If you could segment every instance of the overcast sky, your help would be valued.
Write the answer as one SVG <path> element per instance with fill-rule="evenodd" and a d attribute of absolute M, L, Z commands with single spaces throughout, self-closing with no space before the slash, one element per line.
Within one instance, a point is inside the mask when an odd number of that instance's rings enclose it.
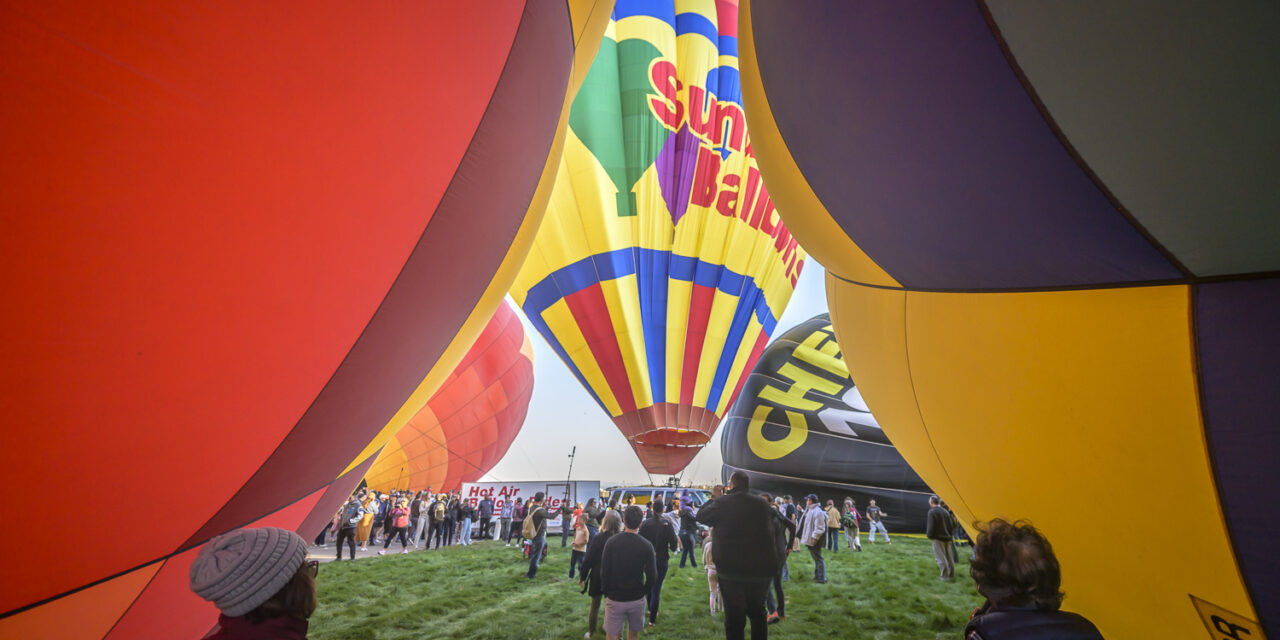
<path fill-rule="evenodd" d="M 597 405 L 538 333 L 521 317 L 534 348 L 535 385 L 526 421 L 507 454 L 483 479 L 494 481 L 516 481 L 562 479 L 569 473 L 569 453 L 576 444 L 577 450 L 572 472 L 572 479 L 601 481 L 603 487 L 618 484 L 649 484 L 650 478 L 623 437 L 604 410 Z M 806 261 L 794 294 L 782 316 L 773 337 L 827 309 L 823 268 L 810 257 Z M 682 477 L 685 482 L 719 483 L 721 470 L 720 433 L 718 429 L 710 442 L 687 467 Z M 651 480 L 661 483 L 666 476 L 653 476 Z"/>

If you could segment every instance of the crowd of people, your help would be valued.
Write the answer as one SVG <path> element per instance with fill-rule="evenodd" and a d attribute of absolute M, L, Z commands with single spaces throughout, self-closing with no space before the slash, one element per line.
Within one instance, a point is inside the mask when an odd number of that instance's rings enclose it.
<path fill-rule="evenodd" d="M 752 493 L 747 475 L 736 471 L 727 487 L 715 487 L 712 499 L 695 512 L 688 496 L 641 506 L 589 499 L 583 505 L 557 501 L 552 509 L 541 492 L 522 500 L 504 500 L 497 508 L 490 497 L 472 504 L 457 493 L 360 492 L 351 496 L 315 543 L 323 546 L 330 529 L 337 534 L 339 560 L 345 544 L 353 558 L 357 546 L 400 543 L 402 554 L 419 545 L 468 545 L 474 539 L 494 539 L 522 546 L 529 559 L 528 579 L 534 579 L 545 557 L 547 522 L 559 517 L 562 524 L 561 546 L 573 545 L 568 571 L 589 598 L 586 638 L 594 637 L 601 625 L 608 639 L 637 639 L 642 628 L 658 624 L 662 589 L 674 553 L 679 553 L 679 566 L 706 571 L 710 612 L 723 611 L 725 636 L 730 640 L 744 638 L 749 623 L 753 640 L 768 638 L 768 625 L 786 619 L 783 583 L 789 580 L 788 556 L 805 546 L 814 562 L 814 582 L 827 583 L 823 551 L 838 552 L 842 531 L 847 549 L 861 550 L 860 525 L 865 520 L 873 537 L 877 531 L 890 543 L 883 521 L 887 514 L 870 501 L 864 513 L 847 497 L 841 508 L 812 494 L 796 505 L 791 497 Z M 307 561 L 306 543 L 295 534 L 278 528 L 240 529 L 213 539 L 202 548 L 191 568 L 191 589 L 223 611 L 212 639 L 227 640 L 242 638 L 306 639 L 307 620 L 315 608 L 316 561 Z M 1086 618 L 1061 610 L 1060 569 L 1049 542 L 1030 523 L 995 520 L 979 526 L 970 572 L 984 601 L 964 630 L 964 640 L 997 640 L 1030 637 L 1097 640 L 1102 636 Z M 956 519 L 940 500 L 933 495 L 926 529 L 943 580 L 954 577 Z"/>

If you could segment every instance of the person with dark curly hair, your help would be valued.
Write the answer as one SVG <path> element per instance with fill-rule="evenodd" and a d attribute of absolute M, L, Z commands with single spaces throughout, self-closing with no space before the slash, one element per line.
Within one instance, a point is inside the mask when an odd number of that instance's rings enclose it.
<path fill-rule="evenodd" d="M 975 545 L 975 556 L 970 566 L 970 573 L 986 602 L 975 611 L 964 631 L 965 640 L 1043 639 L 1064 640 L 1102 640 L 1102 635 L 1090 621 L 1077 614 L 1060 610 L 1064 594 L 1060 589 L 1061 573 L 1058 561 L 1049 542 L 1033 525 L 1025 521 L 1009 522 L 1003 519 L 995 519 L 978 527 L 979 531 Z"/>

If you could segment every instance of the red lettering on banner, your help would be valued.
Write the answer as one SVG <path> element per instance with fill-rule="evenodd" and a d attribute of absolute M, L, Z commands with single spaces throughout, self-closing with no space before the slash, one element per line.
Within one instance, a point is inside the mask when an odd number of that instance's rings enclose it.
<path fill-rule="evenodd" d="M 468 495 L 473 496 L 480 495 L 479 492 L 479 487 L 478 487 L 472 486 L 474 487 L 471 487 Z"/>
<path fill-rule="evenodd" d="M 675 65 L 665 60 L 659 60 L 651 66 L 650 75 L 652 84 L 658 91 L 662 97 L 650 98 L 650 104 L 656 116 L 668 127 L 674 130 L 678 128 L 683 118 L 683 106 L 679 99 L 679 91 L 683 88 L 683 84 L 678 80 Z"/>
<path fill-rule="evenodd" d="M 717 211 L 721 214 L 727 217 L 734 217 L 736 213 L 735 209 L 737 202 L 738 187 L 741 179 L 737 174 L 727 174 L 723 180 L 723 184 L 726 188 L 721 190 L 717 201 Z"/>
<path fill-rule="evenodd" d="M 745 117 L 741 107 L 728 101 L 717 105 L 717 114 L 714 135 L 714 144 L 721 145 L 724 141 L 724 134 L 725 128 L 723 124 L 726 119 L 729 123 L 730 137 L 726 146 L 733 151 L 741 151 L 746 132 Z"/>
<path fill-rule="evenodd" d="M 696 163 L 695 178 L 692 190 L 690 203 L 695 206 L 708 207 L 714 203 L 717 190 L 717 181 L 721 164 L 721 157 L 716 151 L 700 145 Z"/>

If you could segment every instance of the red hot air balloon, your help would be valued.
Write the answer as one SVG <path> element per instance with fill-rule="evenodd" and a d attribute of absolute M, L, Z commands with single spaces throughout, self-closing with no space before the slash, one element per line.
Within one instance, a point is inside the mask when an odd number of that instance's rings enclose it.
<path fill-rule="evenodd" d="M 373 463 L 365 477 L 368 488 L 383 491 L 394 489 L 448 491 L 460 488 L 462 482 L 476 481 L 501 460 L 516 437 L 525 419 L 534 384 L 532 347 L 517 315 L 510 305 L 504 303 L 458 366 L 427 403 L 389 442 Z"/>
<path fill-rule="evenodd" d="M 240 526 L 268 524 L 297 529 L 310 511 L 331 515 L 343 492 L 331 487 L 364 475 L 381 434 L 418 409 L 467 349 L 507 289 L 537 226 L 561 141 L 576 41 L 597 42 L 603 25 L 587 2 L 500 4 L 390 2 L 366 6 L 324 1 L 300 9 L 280 2 L 205 4 L 181 0 L 53 3 L 17 0 L 0 11 L 0 117 L 8 125 L 0 141 L 5 231 L 0 237 L 3 356 L 0 391 L 7 426 L 0 458 L 5 513 L 21 513 L 38 529 L 87 522 L 94 544 L 8 558 L 0 598 L 0 638 L 114 638 L 198 637 L 214 625 L 216 611 L 187 590 L 185 572 L 196 549 L 212 536 Z M 39 487 L 39 500 L 18 488 Z"/>

